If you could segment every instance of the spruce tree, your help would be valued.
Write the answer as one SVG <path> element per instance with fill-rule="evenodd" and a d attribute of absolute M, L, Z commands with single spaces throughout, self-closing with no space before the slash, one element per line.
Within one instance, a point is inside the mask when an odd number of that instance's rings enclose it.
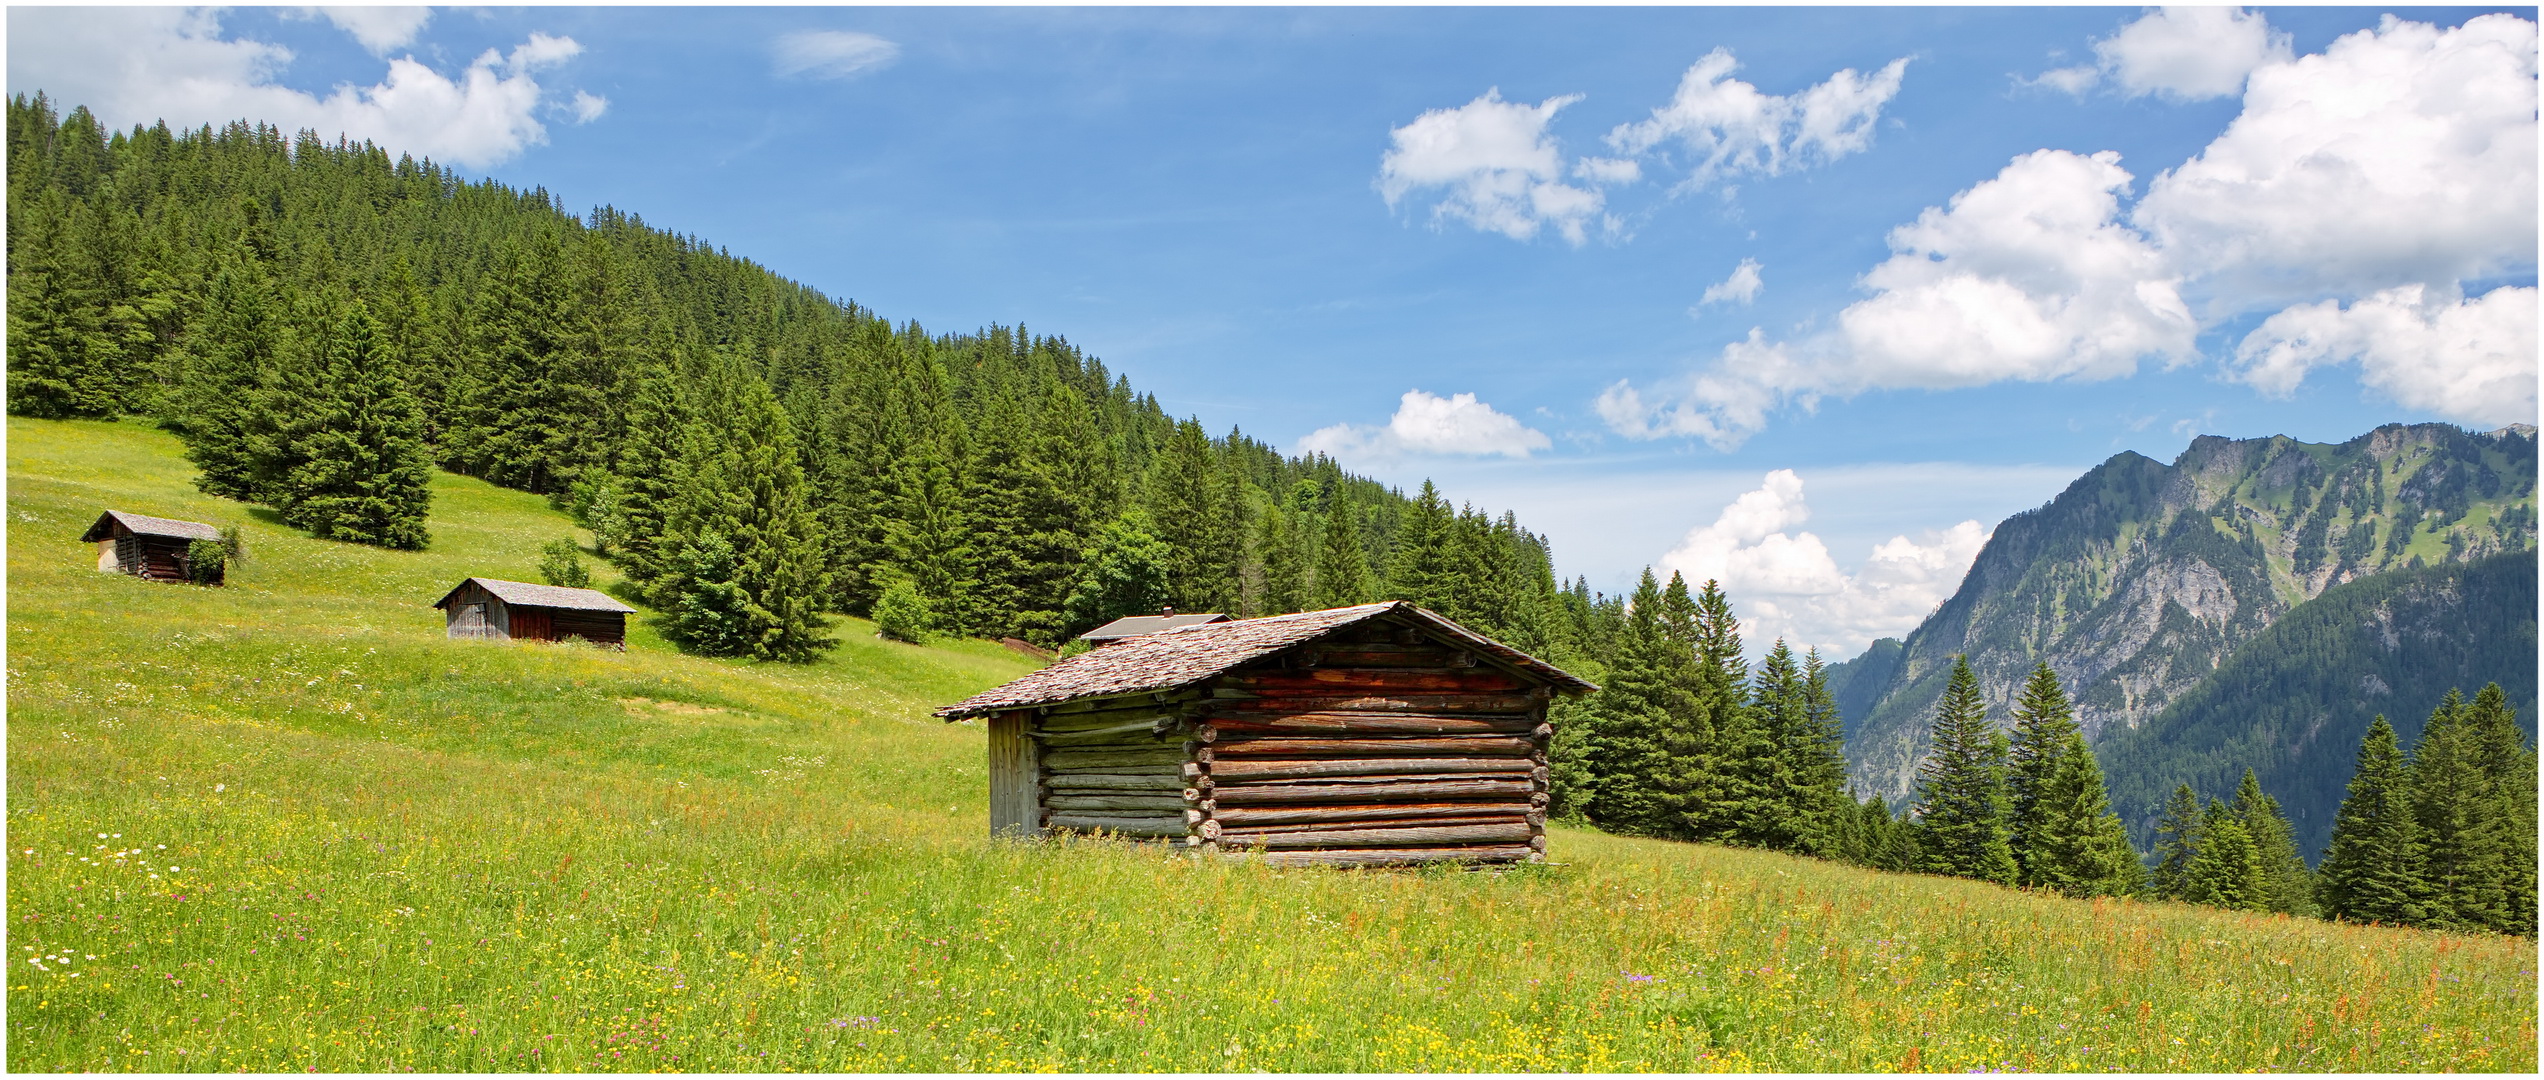
<path fill-rule="evenodd" d="M 290 523 L 320 538 L 409 550 L 426 547 L 431 465 L 422 440 L 423 416 L 365 307 L 355 300 L 319 339 L 315 355 L 303 363 L 308 378 L 289 387 L 297 393 L 268 395 L 266 408 L 284 419 L 268 446 L 284 448 L 282 454 L 267 454 L 260 494 Z"/>
<path fill-rule="evenodd" d="M 1921 870 L 2010 884 L 2016 875 L 2007 822 L 2004 763 L 2007 750 L 2004 738 L 1985 722 L 1985 707 L 1965 657 L 1959 656 L 1935 715 L 1929 757 L 1920 765 L 1917 804 L 1917 847 Z"/>
<path fill-rule="evenodd" d="M 2532 936 L 2537 930 L 2538 811 L 2537 756 L 2534 748 L 2523 736 L 2498 682 L 2486 685 L 2467 707 L 2465 725 L 2472 733 L 2473 754 L 2489 783 L 2491 799 L 2486 813 L 2499 830 L 2502 908 L 2496 930 Z"/>
<path fill-rule="evenodd" d="M 683 495 L 666 527 L 680 547 L 659 590 L 675 613 L 670 634 L 683 646 L 702 653 L 804 663 L 832 644 L 816 607 L 827 586 L 816 523 L 807 502 L 807 486 L 789 421 L 769 388 L 727 353 L 708 365 L 698 420 L 688 435 Z"/>
<path fill-rule="evenodd" d="M 1296 513 L 1276 504 L 1266 508 L 1261 517 L 1255 546 L 1261 560 L 1262 586 L 1259 603 L 1264 614 L 1282 614 L 1305 610 L 1309 603 L 1309 558 L 1302 548 Z"/>
<path fill-rule="evenodd" d="M 1456 521 L 1430 479 L 1425 479 L 1416 498 L 1399 519 L 1386 585 L 1389 597 L 1411 602 L 1463 622 L 1471 613 L 1457 610 L 1449 595 L 1461 571 L 1451 560 Z"/>
<path fill-rule="evenodd" d="M 2333 833 L 2318 875 L 2318 902 L 2327 916 L 2348 921 L 2418 926 L 2424 919 L 2423 846 L 2411 804 L 2411 773 L 2390 724 L 2379 714 L 2362 740 L 2353 777 L 2336 818 Z"/>
<path fill-rule="evenodd" d="M 2035 867 L 2034 853 L 2046 848 L 2051 823 L 2047 789 L 2065 754 L 2069 738 L 2080 730 L 2059 680 L 2046 663 L 2038 663 L 2028 678 L 2016 703 L 2010 741 L 2007 782 L 2013 848 L 2022 885 L 2047 886 L 2051 877 L 2066 877 Z"/>
<path fill-rule="evenodd" d="M 80 230 L 94 225 L 95 215 L 57 188 L 47 188 L 33 200 L 17 198 L 13 187 L 9 218 L 8 287 L 8 408 L 11 413 L 48 418 L 113 416 L 120 411 L 127 339 L 110 315 L 104 288 L 79 253 Z"/>
<path fill-rule="evenodd" d="M 2143 872 L 2120 818 L 2112 812 L 2103 773 L 2080 731 L 2069 730 L 2053 761 L 2047 776 L 2036 786 L 2027 862 L 2022 864 L 2029 877 L 2025 884 L 2056 890 L 2071 896 L 2124 895 L 2137 892 Z"/>
<path fill-rule="evenodd" d="M 2229 808 L 2236 821 L 2243 827 L 2253 842 L 2265 882 L 2262 909 L 2286 914 L 2311 914 L 2313 910 L 2313 880 L 2295 841 L 2293 829 L 2276 800 L 2261 790 L 2255 771 L 2247 766 Z"/>
<path fill-rule="evenodd" d="M 2465 702 L 2458 691 L 2452 689 L 2431 716 L 2413 750 L 2410 770 L 2412 810 L 2425 854 L 2423 916 L 2428 925 L 2442 929 L 2473 930 L 2495 927 L 2505 922 L 2501 824 Z"/>
<path fill-rule="evenodd" d="M 1313 589 L 1313 604 L 1319 610 L 1373 602 L 1374 598 L 1360 527 L 1358 510 L 1353 502 L 1337 493 L 1325 520 L 1320 543 Z"/>
<path fill-rule="evenodd" d="M 2188 868 L 2198 849 L 2200 840 L 2201 809 L 2196 795 L 2187 783 L 2181 783 L 2170 796 L 2156 824 L 2155 865 L 2151 872 L 2151 892 L 2159 899 L 2179 900 L 2185 897 Z"/>
<path fill-rule="evenodd" d="M 260 433 L 269 432 L 277 418 L 266 411 L 266 396 L 281 373 L 290 327 L 277 313 L 271 294 L 276 287 L 242 245 L 242 255 L 225 261 L 214 282 L 204 315 L 179 357 L 179 385 L 170 402 L 171 425 L 185 443 L 187 456 L 197 467 L 196 487 L 209 494 L 257 502 L 255 443 Z"/>
<path fill-rule="evenodd" d="M 2202 817 L 2200 849 L 2187 866 L 2183 898 L 2199 903 L 2239 910 L 2265 910 L 2269 888 L 2258 851 L 2242 824 L 2222 801 L 2212 799 Z"/>
<path fill-rule="evenodd" d="M 1665 628 L 1661 588 L 1647 567 L 1625 609 L 1606 680 L 1589 704 L 1589 762 L 1597 787 L 1586 809 L 1591 820 L 1607 831 L 1676 838 L 1685 836 L 1683 809 L 1667 782 L 1674 771 L 1676 735 L 1693 709 L 1685 673 L 1694 658 Z"/>
<path fill-rule="evenodd" d="M 1153 533 L 1145 510 L 1132 507 L 1105 524 L 1082 556 L 1080 576 L 1069 595 L 1065 607 L 1073 635 L 1122 617 L 1157 614 L 1168 605 L 1171 549 Z"/>
<path fill-rule="evenodd" d="M 1744 690 L 1748 676 L 1736 614 L 1718 582 L 1709 579 L 1691 598 L 1680 574 L 1674 573 L 1663 599 L 1664 620 L 1682 651 L 1693 655 L 1681 681 L 1688 701 L 1672 745 L 1671 789 L 1679 800 L 1689 834 L 1698 839 L 1732 842 L 1757 842 L 1742 832 L 1741 823 L 1772 819 L 1777 796 L 1748 764 L 1775 751 L 1771 741 L 1752 718 Z"/>
<path fill-rule="evenodd" d="M 1790 763 L 1787 770 L 1793 781 L 1792 812 L 1798 821 L 1796 851 L 1832 858 L 1840 857 L 1841 834 L 1855 804 L 1847 789 L 1842 720 L 1817 648 L 1807 650 L 1803 663 L 1803 690 L 1804 710 L 1799 727 L 1786 735 L 1782 749 Z"/>

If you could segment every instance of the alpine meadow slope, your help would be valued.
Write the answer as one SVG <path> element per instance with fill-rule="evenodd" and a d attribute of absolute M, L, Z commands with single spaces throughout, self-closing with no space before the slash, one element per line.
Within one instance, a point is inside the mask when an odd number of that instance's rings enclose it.
<path fill-rule="evenodd" d="M 2505 552 L 2530 552 L 2523 565 L 2531 596 L 2536 538 L 2536 437 L 2530 425 L 2480 434 L 2433 423 L 2387 426 L 2339 444 L 2201 436 L 2172 465 L 2124 452 L 2085 474 L 2049 503 L 1999 524 L 1956 593 L 1902 641 L 1881 643 L 1831 676 L 1862 712 L 1848 716 L 1850 774 L 1860 791 L 1896 799 L 1911 790 L 1934 708 L 1956 656 L 1966 654 L 1993 715 L 2002 717 L 2035 663 L 2047 662 L 2074 691 L 2078 721 L 2097 746 L 2146 725 L 2219 672 L 2240 647 L 2336 586 L 2418 566 L 2457 566 Z M 2343 764 L 2305 770 L 2341 774 L 2328 782 L 2334 804 L 2354 745 L 2327 738 L 2306 746 Z M 2396 709 L 2429 709 L 2435 696 L 2401 700 Z M 2507 672 L 2473 676 L 2467 694 L 2489 679 L 2511 680 Z M 2125 816 L 2153 809 L 2116 801 Z M 2491 632 L 2514 635 L 2514 618 Z"/>
<path fill-rule="evenodd" d="M 2158 1070 L 2527 1071 L 2535 1068 L 2535 948 L 2529 939 L 2362 927 L 2128 900 L 2069 901 L 1960 880 L 1880 873 L 1785 855 L 1556 830 L 1553 865 L 1497 873 L 1282 870 L 1098 841 L 988 842 L 982 729 L 933 721 L 924 711 L 1027 671 L 1030 661 L 986 641 L 904 646 L 841 618 L 837 651 L 806 665 L 707 659 L 673 652 L 641 612 L 624 653 L 573 645 L 447 640 L 431 601 L 464 574 L 529 577 L 548 542 L 582 533 L 540 497 L 437 471 L 428 550 L 392 551 L 305 538 L 262 512 L 196 492 L 174 439 L 143 424 L 9 419 L 9 1062 L 25 1071 L 945 1071 Z M 249 554 L 226 589 L 163 585 L 100 572 L 77 532 L 105 506 L 240 526 Z"/>

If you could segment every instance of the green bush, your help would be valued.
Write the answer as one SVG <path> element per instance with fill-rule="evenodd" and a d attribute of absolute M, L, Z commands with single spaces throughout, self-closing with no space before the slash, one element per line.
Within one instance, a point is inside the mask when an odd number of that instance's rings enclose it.
<path fill-rule="evenodd" d="M 933 631 L 934 614 L 928 602 L 909 581 L 897 581 L 887 588 L 874 606 L 873 613 L 880 635 L 886 638 L 915 644 L 925 642 Z"/>
<path fill-rule="evenodd" d="M 580 549 L 571 538 L 554 540 L 543 547 L 540 572 L 544 581 L 553 586 L 576 588 L 590 588 L 590 576 L 580 557 Z"/>
<path fill-rule="evenodd" d="M 232 563 L 244 563 L 244 547 L 240 532 L 235 526 L 221 528 L 218 539 L 199 539 L 188 542 L 186 569 L 190 582 L 203 585 L 220 585 L 225 583 L 227 570 Z"/>

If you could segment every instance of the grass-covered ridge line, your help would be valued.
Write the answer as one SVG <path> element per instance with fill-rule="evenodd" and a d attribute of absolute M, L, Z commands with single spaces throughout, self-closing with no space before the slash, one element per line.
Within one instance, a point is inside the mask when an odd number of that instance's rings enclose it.
<path fill-rule="evenodd" d="M 924 710 L 1021 673 L 1027 661 L 983 642 L 904 647 L 844 622 L 842 648 L 811 667 L 714 662 L 670 652 L 639 618 L 626 654 L 570 646 L 446 641 L 431 601 L 467 573 L 534 579 L 539 545 L 571 530 L 536 497 L 437 475 L 432 550 L 403 554 L 302 540 L 238 505 L 193 494 L 173 440 L 138 424 L 10 421 L 9 1061 L 18 1070 L 988 1070 L 2103 1069 L 2530 1070 L 2536 1065 L 2535 948 L 2526 940 L 2359 928 L 2160 904 L 2059 901 L 1965 881 L 1875 873 L 1779 855 L 1557 831 L 1553 867 L 1503 874 L 1288 871 L 1188 862 L 1106 844 L 989 845 L 980 728 L 933 722 Z M 224 591 L 155 585 L 94 571 L 94 550 L 69 539 L 106 506 L 245 527 L 251 560 Z"/>

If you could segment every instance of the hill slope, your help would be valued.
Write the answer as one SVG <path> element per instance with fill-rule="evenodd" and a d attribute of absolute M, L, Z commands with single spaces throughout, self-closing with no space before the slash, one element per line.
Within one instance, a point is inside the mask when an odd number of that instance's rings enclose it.
<path fill-rule="evenodd" d="M 2471 696 L 2486 682 L 2499 681 L 2531 740 L 2537 717 L 2537 576 L 2534 555 L 2517 551 L 2466 563 L 2395 571 L 2334 586 L 2244 644 L 2213 674 L 2138 728 L 2108 731 L 2096 749 L 2111 784 L 2113 798 L 2145 847 L 2166 794 L 2185 781 L 2204 795 L 2230 796 L 2247 765 L 2290 816 L 2300 849 L 2312 858 L 2323 850 L 2371 717 L 2386 714 L 2407 748 L 2416 742 L 2429 713 L 2451 688 Z"/>
<path fill-rule="evenodd" d="M 985 643 L 897 646 L 850 621 L 836 654 L 805 668 L 708 661 L 667 652 L 640 621 L 628 650 L 445 640 L 429 602 L 463 573 L 528 576 L 539 544 L 570 529 L 536 497 L 438 476 L 431 552 L 395 553 L 309 541 L 193 490 L 171 439 L 138 425 L 11 420 L 9 430 L 9 1063 L 18 1070 L 1330 1070 L 2437 1069 L 2529 1070 L 2536 1064 L 2533 944 L 2239 915 L 2172 905 L 2060 901 L 1966 881 L 1873 873 L 1775 854 L 1558 832 L 1553 866 L 1508 873 L 1352 873 L 1196 863 L 1107 843 L 988 844 L 980 729 L 931 721 L 923 710 L 1022 672 L 1026 661 Z M 92 549 L 68 539 L 107 506 L 245 526 L 253 559 L 223 591 L 160 585 L 94 572 Z"/>
<path fill-rule="evenodd" d="M 1896 797 L 1909 793 L 1953 656 L 1966 653 L 2000 722 L 2031 667 L 2045 660 L 2068 685 L 2089 738 L 2142 724 L 2208 677 L 2240 646 L 2330 586 L 2409 566 L 2457 562 L 2536 546 L 2536 441 L 2532 427 L 2476 435 L 2445 424 L 2390 425 L 2337 445 L 2270 439 L 2199 438 L 2170 466 L 2126 452 L 2087 473 L 2047 505 L 2009 518 L 1997 528 L 1957 592 L 1905 639 L 1897 658 L 1869 654 L 1858 664 L 1896 666 L 1878 695 L 1852 689 L 1872 707 L 1849 731 L 1850 770 L 1862 790 Z"/>

